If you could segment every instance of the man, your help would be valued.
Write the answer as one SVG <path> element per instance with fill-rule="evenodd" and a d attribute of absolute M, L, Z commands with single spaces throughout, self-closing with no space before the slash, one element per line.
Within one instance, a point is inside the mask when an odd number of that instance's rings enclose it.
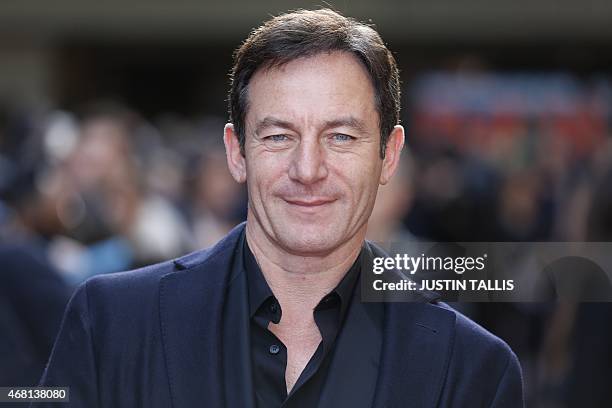
<path fill-rule="evenodd" d="M 272 19 L 251 34 L 235 55 L 230 98 L 231 124 L 226 125 L 224 136 L 229 169 L 235 181 L 248 184 L 249 204 L 247 223 L 239 226 L 213 248 L 142 270 L 93 278 L 79 289 L 71 300 L 42 384 L 71 386 L 71 405 L 81 407 L 478 407 L 521 407 L 522 399 L 521 373 L 516 357 L 504 343 L 426 293 L 419 293 L 411 303 L 361 303 L 360 286 L 362 268 L 379 250 L 363 240 L 379 184 L 387 183 L 396 169 L 404 140 L 404 130 L 399 124 L 399 78 L 393 56 L 373 29 L 329 10 L 291 12 Z"/>

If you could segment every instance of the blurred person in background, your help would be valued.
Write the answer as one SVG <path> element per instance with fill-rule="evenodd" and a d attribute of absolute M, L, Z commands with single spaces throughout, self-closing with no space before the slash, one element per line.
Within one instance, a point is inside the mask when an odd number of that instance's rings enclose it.
<path fill-rule="evenodd" d="M 13 119 L 7 117 L 5 121 L 0 121 L 0 202 L 4 211 L 0 218 L 0 386 L 35 386 L 46 362 L 59 327 L 61 318 L 72 289 L 52 265 L 47 255 L 48 242 L 53 236 L 64 231 L 55 211 L 62 204 L 59 186 L 42 191 L 39 178 L 46 171 L 54 174 L 48 177 L 56 177 L 57 173 L 49 169 L 43 155 L 38 156 L 36 151 L 29 151 L 25 148 L 35 136 L 27 126 L 14 126 Z M 36 153 L 36 161 L 25 156 Z"/>
<path fill-rule="evenodd" d="M 577 308 L 573 332 L 570 343 L 569 371 L 566 398 L 568 402 L 568 407 L 607 407 L 612 403 L 612 388 L 609 381 L 612 375 L 612 303 L 582 303 Z M 612 153 L 608 158 L 608 168 L 595 181 L 595 190 L 593 195 L 587 222 L 587 241 L 612 243 Z M 608 266 L 612 261 L 612 254 L 608 254 Z"/>
<path fill-rule="evenodd" d="M 511 171 L 502 177 L 497 206 L 497 221 L 494 235 L 498 241 L 542 241 L 550 238 L 554 212 L 549 201 L 545 200 L 544 176 L 535 169 L 524 169 L 520 171 Z"/>
<path fill-rule="evenodd" d="M 464 155 L 456 149 L 449 146 L 417 146 L 415 150 L 415 163 L 419 176 L 414 183 L 414 202 L 412 211 L 408 213 L 405 222 L 409 229 L 423 239 L 440 242 L 445 241 L 483 241 L 490 237 L 493 229 L 492 222 L 495 218 L 495 205 L 499 173 L 480 157 Z"/>
<path fill-rule="evenodd" d="M 234 182 L 228 169 L 227 170 L 225 151 L 221 143 L 215 143 L 211 141 L 206 146 L 194 164 L 194 171 L 189 174 L 190 207 L 188 213 L 193 236 L 192 246 L 193 250 L 210 247 L 224 236 L 237 224 L 244 219 L 244 210 L 246 206 L 245 193 L 242 186 Z"/>
<path fill-rule="evenodd" d="M 543 335 L 541 348 L 533 378 L 533 399 L 535 406 L 549 408 L 608 407 L 612 401 L 609 379 L 612 374 L 612 334 L 610 323 L 612 319 L 612 304 L 608 302 L 576 302 L 567 300 L 551 304 L 548 318 L 540 325 Z M 612 157 L 611 144 L 609 140 L 595 152 L 591 161 L 569 181 L 574 188 L 567 189 L 568 195 L 559 225 L 558 234 L 569 241 L 601 243 L 609 244 L 612 240 Z M 604 290 L 603 295 L 609 296 L 609 288 L 612 283 L 606 273 L 597 275 L 598 279 L 604 278 L 591 291 Z M 592 265 L 590 269 L 609 271 L 611 259 L 608 253 L 602 265 Z M 591 272 L 585 268 L 575 267 L 570 273 Z"/>
<path fill-rule="evenodd" d="M 549 358 L 547 362 L 560 372 L 563 380 L 563 390 L 560 394 L 560 398 L 568 408 L 589 407 L 608 407 L 612 401 L 612 388 L 609 383 L 612 375 L 612 303 L 587 302 L 560 307 L 557 313 L 557 324 L 553 333 L 561 335 L 550 337 L 546 354 Z M 586 240 L 593 242 L 612 242 L 612 155 L 612 151 L 607 150 L 607 163 L 603 169 L 594 169 L 593 191 L 586 221 Z M 607 266 L 612 262 L 612 258 L 609 253 Z M 608 279 L 607 286 L 612 283 Z"/>
<path fill-rule="evenodd" d="M 149 264 L 187 252 L 189 235 L 184 219 L 171 201 L 162 195 L 151 192 L 145 182 L 146 163 L 134 149 L 136 128 L 141 125 L 141 120 L 136 114 L 119 106 L 95 105 L 84 117 L 81 124 L 79 140 L 73 152 L 66 160 L 67 176 L 73 183 L 86 210 L 84 216 L 74 220 L 71 235 L 75 245 L 84 244 L 89 246 L 85 263 L 61 258 L 63 254 L 70 254 L 70 243 L 66 243 L 58 252 L 58 262 L 84 277 Z"/>
<path fill-rule="evenodd" d="M 71 293 L 71 289 L 49 262 L 37 249 L 25 241 L 19 244 L 0 242 L 0 386 L 36 386 L 47 361 L 56 335 L 59 328 L 62 315 Z"/>
<path fill-rule="evenodd" d="M 383 245 L 390 244 L 389 250 L 393 251 L 393 247 L 399 252 L 406 251 L 409 245 L 417 243 L 418 239 L 404 225 L 404 220 L 411 209 L 414 196 L 414 179 L 418 177 L 415 173 L 416 169 L 410 152 L 404 152 L 394 178 L 388 184 L 379 187 L 375 204 L 368 225 L 367 238 L 372 241 Z"/>

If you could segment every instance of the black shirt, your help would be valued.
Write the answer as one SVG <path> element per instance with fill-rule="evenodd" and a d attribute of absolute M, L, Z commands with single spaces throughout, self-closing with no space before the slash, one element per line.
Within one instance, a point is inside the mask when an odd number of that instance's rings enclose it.
<path fill-rule="evenodd" d="M 281 321 L 282 309 L 265 279 L 245 239 L 243 252 L 248 286 L 250 326 L 250 344 L 254 390 L 257 406 L 261 408 L 274 407 L 292 408 L 297 407 L 315 407 L 318 403 L 320 394 L 328 372 L 331 359 L 330 355 L 352 299 L 354 290 L 360 271 L 359 257 L 336 287 L 330 293 L 323 297 L 313 311 L 313 316 L 322 338 L 321 342 L 288 395 L 286 391 L 285 373 L 287 362 L 287 348 L 267 327 L 271 322 L 276 324 Z"/>
<path fill-rule="evenodd" d="M 279 348 L 277 355 L 270 355 L 270 344 L 266 343 L 258 350 L 251 351 L 259 337 L 251 333 L 257 323 L 251 318 L 249 298 L 256 298 L 249 295 L 246 263 L 248 258 L 246 238 L 243 232 L 234 254 L 231 272 L 227 283 L 223 314 L 221 335 L 223 347 L 219 357 L 222 361 L 223 373 L 220 379 L 224 385 L 224 406 L 230 408 L 308 407 L 327 408 L 345 407 L 358 408 L 371 408 L 376 388 L 383 335 L 384 303 L 361 302 L 361 286 L 368 283 L 360 277 L 373 256 L 371 248 L 365 243 L 358 258 L 359 265 L 352 268 L 335 290 L 331 292 L 333 298 L 337 296 L 338 304 L 333 299 L 331 308 L 321 307 L 317 315 L 324 316 L 317 323 L 323 330 L 321 352 L 310 362 L 287 400 L 284 378 L 284 366 L 273 376 L 274 380 L 267 385 L 260 383 L 260 372 L 255 366 L 257 356 L 276 357 L 281 351 L 281 343 L 275 343 Z M 338 324 L 326 324 L 328 316 L 342 316 Z M 262 288 L 269 288 L 258 267 L 249 270 L 260 273 Z M 267 397 L 279 401 L 270 405 L 261 399 Z M 339 303 L 341 313 L 336 312 Z M 274 319 L 280 319 L 280 312 Z"/>

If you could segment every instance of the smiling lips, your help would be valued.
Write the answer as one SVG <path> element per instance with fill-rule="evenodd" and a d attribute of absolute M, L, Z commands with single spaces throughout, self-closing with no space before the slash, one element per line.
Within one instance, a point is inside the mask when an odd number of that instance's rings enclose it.
<path fill-rule="evenodd" d="M 327 198 L 304 199 L 294 198 L 296 199 L 290 198 L 283 198 L 286 202 L 292 205 L 304 208 L 310 208 L 315 209 L 324 205 L 329 204 L 335 201 L 335 199 Z"/>

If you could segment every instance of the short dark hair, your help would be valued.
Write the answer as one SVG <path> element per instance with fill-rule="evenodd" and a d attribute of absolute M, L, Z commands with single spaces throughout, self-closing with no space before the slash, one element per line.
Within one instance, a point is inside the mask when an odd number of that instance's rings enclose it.
<path fill-rule="evenodd" d="M 395 59 L 379 35 L 371 26 L 341 15 L 329 9 L 299 10 L 274 17 L 252 32 L 234 54 L 234 63 L 231 73 L 231 85 L 228 98 L 230 119 L 233 123 L 238 137 L 242 154 L 244 155 L 245 135 L 245 120 L 248 107 L 248 87 L 250 79 L 258 69 L 277 67 L 299 58 L 312 56 L 324 52 L 343 51 L 351 53 L 363 64 L 371 79 L 375 92 L 375 105 L 378 113 L 381 137 L 380 154 L 383 159 L 388 138 L 395 125 L 399 123 L 400 97 L 400 87 L 399 74 Z"/>

